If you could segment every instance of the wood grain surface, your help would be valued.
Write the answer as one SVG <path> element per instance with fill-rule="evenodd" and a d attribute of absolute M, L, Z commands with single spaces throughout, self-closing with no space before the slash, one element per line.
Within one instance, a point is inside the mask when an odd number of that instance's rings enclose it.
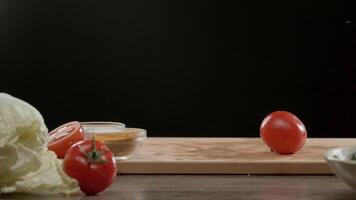
<path fill-rule="evenodd" d="M 330 174 L 331 172 L 323 157 L 326 151 L 331 148 L 356 145 L 356 139 L 316 139 L 309 138 L 301 151 L 291 155 L 279 155 L 270 151 L 264 143 L 258 138 L 148 138 L 136 154 L 130 160 L 118 162 L 119 173 L 126 174 Z"/>
<path fill-rule="evenodd" d="M 96 196 L 92 196 L 88 197 L 80 194 L 67 197 L 59 196 L 38 196 L 22 194 L 16 194 L 0 195 L 0 199 L 47 200 L 81 200 L 85 199 L 96 200 L 192 200 L 228 200 L 232 199 L 251 200 L 352 200 L 356 199 L 356 192 L 340 180 L 333 176 L 275 176 L 253 175 L 249 176 L 245 175 L 119 175 L 113 184 L 104 192 Z"/>

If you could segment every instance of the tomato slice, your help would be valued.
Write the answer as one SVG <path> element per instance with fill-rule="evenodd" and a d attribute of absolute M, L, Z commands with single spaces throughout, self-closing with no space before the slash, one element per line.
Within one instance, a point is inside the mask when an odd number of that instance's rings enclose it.
<path fill-rule="evenodd" d="M 83 129 L 81 125 L 78 121 L 74 121 L 62 125 L 58 127 L 50 132 L 49 133 L 49 141 L 47 146 L 50 151 L 54 151 L 56 154 L 58 158 L 64 158 L 65 155 L 68 149 L 75 143 L 84 139 L 84 133 Z"/>

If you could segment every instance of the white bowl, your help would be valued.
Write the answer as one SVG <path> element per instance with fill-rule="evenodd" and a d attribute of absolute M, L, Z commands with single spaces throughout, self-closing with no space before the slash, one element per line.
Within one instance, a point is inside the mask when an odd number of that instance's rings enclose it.
<path fill-rule="evenodd" d="M 326 152 L 325 156 L 325 160 L 326 160 L 333 171 L 336 175 L 338 177 L 354 189 L 356 190 L 356 146 L 350 146 L 352 147 L 348 147 L 338 148 L 332 149 Z M 351 160 L 352 157 L 355 160 Z"/>

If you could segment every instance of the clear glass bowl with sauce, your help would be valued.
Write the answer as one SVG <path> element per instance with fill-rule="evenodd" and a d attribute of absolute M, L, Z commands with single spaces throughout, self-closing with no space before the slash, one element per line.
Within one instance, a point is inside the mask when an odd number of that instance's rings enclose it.
<path fill-rule="evenodd" d="M 136 152 L 147 137 L 147 133 L 145 129 L 135 128 L 125 128 L 125 124 L 114 122 L 81 122 L 83 127 L 85 135 L 85 139 L 91 139 L 95 134 L 95 139 L 103 142 L 114 154 L 117 161 L 122 160 L 126 160 Z"/>

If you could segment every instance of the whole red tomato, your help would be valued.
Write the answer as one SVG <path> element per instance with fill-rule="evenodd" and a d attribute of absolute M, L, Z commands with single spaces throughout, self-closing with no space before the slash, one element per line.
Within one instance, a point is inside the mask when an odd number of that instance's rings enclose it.
<path fill-rule="evenodd" d="M 83 140 L 73 145 L 67 152 L 64 158 L 63 166 L 66 173 L 71 177 L 75 179 L 79 182 L 79 186 L 82 192 L 88 195 L 94 195 L 104 190 L 112 184 L 116 176 L 116 168 L 115 159 L 113 158 L 113 154 L 102 142 L 92 139 L 94 140 Z"/>
<path fill-rule="evenodd" d="M 271 113 L 266 117 L 265 117 L 260 127 L 260 135 L 264 142 L 269 146 L 271 150 L 275 151 L 280 154 L 292 154 L 301 149 L 305 143 L 307 137 L 307 133 L 306 129 L 304 125 L 296 116 L 291 113 L 284 111 L 278 111 Z"/>

